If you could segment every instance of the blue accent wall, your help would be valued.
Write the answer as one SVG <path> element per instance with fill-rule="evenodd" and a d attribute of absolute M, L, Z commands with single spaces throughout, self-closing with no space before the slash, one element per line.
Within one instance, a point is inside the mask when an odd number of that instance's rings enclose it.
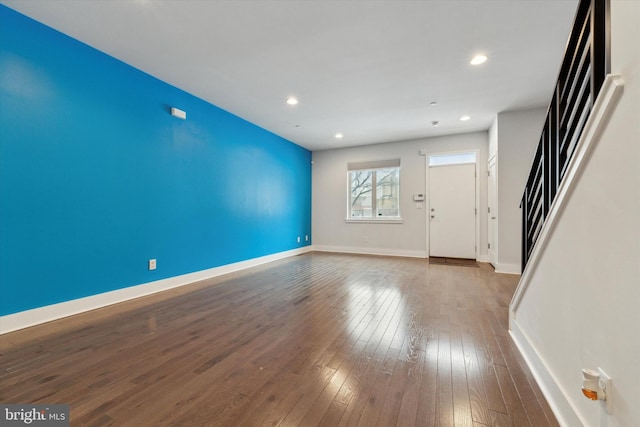
<path fill-rule="evenodd" d="M 311 233 L 311 153 L 307 150 L 14 11 L 0 5 L 0 316 L 12 313 L 289 250 L 310 244 L 304 238 Z M 171 105 L 188 112 L 186 122 L 169 115 Z M 148 271 L 147 261 L 157 258 L 158 270 Z"/>

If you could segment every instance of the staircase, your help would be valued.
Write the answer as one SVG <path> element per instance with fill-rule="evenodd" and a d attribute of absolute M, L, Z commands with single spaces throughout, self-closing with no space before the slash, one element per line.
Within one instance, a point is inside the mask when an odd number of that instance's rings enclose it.
<path fill-rule="evenodd" d="M 524 271 L 559 188 L 567 172 L 569 165 L 606 76 L 610 69 L 610 37 L 609 0 L 580 0 L 566 50 L 540 139 L 521 201 L 522 217 L 522 271 Z"/>

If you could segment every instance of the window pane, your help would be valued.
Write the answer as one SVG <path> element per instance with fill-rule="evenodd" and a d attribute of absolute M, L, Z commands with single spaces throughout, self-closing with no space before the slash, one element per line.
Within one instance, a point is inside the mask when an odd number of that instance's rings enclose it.
<path fill-rule="evenodd" d="M 372 193 L 373 171 L 370 170 L 350 171 L 350 217 L 372 217 Z"/>
<path fill-rule="evenodd" d="M 399 217 L 399 168 L 392 168 L 390 169 L 380 169 L 376 170 L 376 213 L 378 217 Z"/>
<path fill-rule="evenodd" d="M 429 166 L 436 166 L 457 164 L 461 164 L 476 163 L 476 152 L 469 152 L 467 153 L 446 154 L 442 155 L 429 155 Z"/>

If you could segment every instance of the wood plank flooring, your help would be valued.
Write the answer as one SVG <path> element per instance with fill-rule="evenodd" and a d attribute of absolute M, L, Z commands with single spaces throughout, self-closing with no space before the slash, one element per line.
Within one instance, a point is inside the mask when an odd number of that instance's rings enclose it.
<path fill-rule="evenodd" d="M 473 426 L 555 426 L 559 425 L 508 333 L 508 304 L 517 283 L 517 276 L 496 274 L 486 263 L 477 268 L 429 264 L 427 260 L 320 253 L 314 252 L 1 336 L 0 403 L 70 403 L 72 426 Z"/>

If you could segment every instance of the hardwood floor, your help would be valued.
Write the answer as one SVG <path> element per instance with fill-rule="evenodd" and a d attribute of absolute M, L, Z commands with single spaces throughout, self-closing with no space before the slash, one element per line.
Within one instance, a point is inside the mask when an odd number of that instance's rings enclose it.
<path fill-rule="evenodd" d="M 559 425 L 508 334 L 508 306 L 518 277 L 497 274 L 485 263 L 476 268 L 429 264 L 427 260 L 316 253 L 294 257 L 244 271 L 1 336 L 0 402 L 7 403 L 70 403 L 72 426 L 471 426 L 555 426 Z"/>

